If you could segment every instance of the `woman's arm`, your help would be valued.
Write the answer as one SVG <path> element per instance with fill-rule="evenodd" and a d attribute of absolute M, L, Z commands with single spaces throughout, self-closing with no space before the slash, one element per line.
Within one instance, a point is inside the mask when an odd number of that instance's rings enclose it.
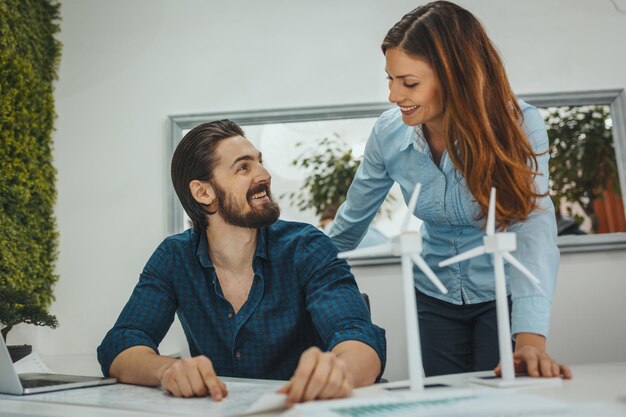
<path fill-rule="evenodd" d="M 379 141 L 380 139 L 381 119 L 379 119 L 373 129 L 365 149 L 363 160 L 358 168 L 347 195 L 346 200 L 339 208 L 334 222 L 329 233 L 331 238 L 340 251 L 353 250 L 363 238 L 369 226 L 377 211 L 385 199 L 394 181 L 390 178 L 384 163 Z"/>
<path fill-rule="evenodd" d="M 514 358 L 517 372 L 526 372 L 532 376 L 562 376 L 571 379 L 571 371 L 551 358 L 546 351 L 546 339 L 548 334 L 552 296 L 556 282 L 560 254 L 556 243 L 557 229 L 554 207 L 550 198 L 547 194 L 538 201 L 539 207 L 532 212 L 526 220 L 512 225 L 508 230 L 517 234 L 517 250 L 513 255 L 521 261 L 540 281 L 540 288 L 536 288 L 531 282 L 514 268 L 510 268 L 510 285 L 513 303 L 512 314 L 512 332 L 516 341 Z M 538 193 L 549 193 L 548 150 L 549 142 L 543 119 L 537 109 L 528 106 L 524 111 L 524 129 L 528 132 L 528 138 L 537 155 L 538 171 L 535 182 Z"/>

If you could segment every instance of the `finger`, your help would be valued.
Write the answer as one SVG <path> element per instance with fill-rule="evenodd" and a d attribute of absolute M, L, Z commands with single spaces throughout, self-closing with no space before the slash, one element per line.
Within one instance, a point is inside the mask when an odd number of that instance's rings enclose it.
<path fill-rule="evenodd" d="M 569 367 L 564 365 L 560 365 L 561 370 L 560 374 L 562 374 L 564 379 L 572 379 L 573 375 L 573 374 Z"/>
<path fill-rule="evenodd" d="M 321 351 L 310 348 L 302 354 L 298 365 L 291 380 L 291 388 L 288 397 L 288 404 L 291 405 L 302 401 L 302 398 L 311 376 L 317 364 Z"/>
<path fill-rule="evenodd" d="M 162 389 L 171 395 L 178 397 L 180 396 L 180 391 L 179 393 L 178 387 L 175 381 L 172 376 L 171 372 L 167 371 L 163 373 L 161 380 L 161 385 Z"/>
<path fill-rule="evenodd" d="M 288 394 L 291 388 L 291 380 L 281 387 L 275 392 L 280 393 Z"/>
<path fill-rule="evenodd" d="M 180 397 L 182 396 L 178 387 L 178 385 L 175 380 L 168 380 L 162 382 L 162 387 L 166 392 L 175 397 Z"/>
<path fill-rule="evenodd" d="M 189 382 L 188 376 L 186 371 L 178 372 L 174 377 L 178 386 L 178 391 L 180 392 L 180 396 L 187 398 L 193 396 L 193 391 Z"/>
<path fill-rule="evenodd" d="M 501 374 L 501 366 L 499 362 L 495 368 L 494 367 L 494 372 L 496 376 L 500 376 Z"/>
<path fill-rule="evenodd" d="M 561 373 L 560 372 L 560 367 L 558 363 L 554 361 L 552 363 L 552 376 L 555 377 L 560 377 Z"/>
<path fill-rule="evenodd" d="M 337 398 L 341 396 L 341 389 L 345 378 L 344 373 L 342 368 L 338 366 L 334 366 L 331 370 L 330 374 L 327 380 L 325 385 L 320 392 L 316 398 L 324 399 Z"/>
<path fill-rule="evenodd" d="M 522 367 L 526 366 L 525 367 L 528 375 L 532 377 L 539 377 L 540 375 L 538 365 L 539 367 L 539 360 L 536 353 L 527 351 L 520 356 L 523 362 Z"/>
<path fill-rule="evenodd" d="M 353 383 L 347 378 L 345 378 L 343 382 L 342 387 L 340 391 L 340 397 L 346 397 L 350 395 L 353 387 Z"/>
<path fill-rule="evenodd" d="M 189 371 L 188 376 L 188 380 L 194 396 L 202 397 L 207 395 L 208 391 L 203 379 L 202 375 L 199 369 L 194 366 Z"/>
<path fill-rule="evenodd" d="M 219 401 L 223 398 L 226 393 L 222 391 L 222 387 L 215 372 L 211 362 L 207 357 L 203 359 L 199 359 L 197 364 L 199 372 L 201 375 L 202 380 L 211 397 L 215 401 Z"/>
<path fill-rule="evenodd" d="M 546 377 L 552 377 L 552 367 L 553 361 L 550 357 L 550 356 L 546 354 L 543 354 L 538 357 L 539 363 L 539 368 L 541 376 Z"/>
<path fill-rule="evenodd" d="M 320 393 L 326 385 L 333 369 L 335 365 L 335 354 L 328 352 L 321 354 L 302 397 L 302 401 L 310 401 L 318 397 Z"/>
<path fill-rule="evenodd" d="M 228 396 L 228 391 L 227 387 L 225 383 L 218 379 L 218 384 L 219 384 L 224 397 Z"/>

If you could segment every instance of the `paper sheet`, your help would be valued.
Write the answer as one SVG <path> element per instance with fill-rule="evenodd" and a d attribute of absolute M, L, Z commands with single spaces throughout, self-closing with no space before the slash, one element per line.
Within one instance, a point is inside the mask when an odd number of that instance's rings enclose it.
<path fill-rule="evenodd" d="M 175 398 L 159 389 L 122 384 L 54 392 L 20 397 L 22 400 L 84 405 L 129 410 L 136 410 L 166 415 L 228 417 L 274 410 L 287 409 L 286 395 L 274 393 L 280 385 L 247 383 L 239 382 L 226 382 L 229 393 L 225 399 L 219 402 L 212 401 L 209 397 L 199 398 Z"/>
<path fill-rule="evenodd" d="M 557 417 L 564 416 L 581 417 L 585 416 L 604 417 L 626 417 L 626 411 L 603 404 L 574 404 L 548 399 L 538 396 L 509 393 L 495 391 L 479 391 L 463 395 L 448 395 L 442 391 L 436 396 L 413 394 L 405 394 L 400 396 L 371 398 L 353 398 L 342 400 L 308 403 L 297 406 L 303 417 L 402 417 L 429 416 L 500 417 Z"/>
<path fill-rule="evenodd" d="M 32 352 L 32 353 L 21 359 L 13 364 L 15 370 L 17 374 L 28 373 L 53 373 L 45 364 L 37 352 Z"/>

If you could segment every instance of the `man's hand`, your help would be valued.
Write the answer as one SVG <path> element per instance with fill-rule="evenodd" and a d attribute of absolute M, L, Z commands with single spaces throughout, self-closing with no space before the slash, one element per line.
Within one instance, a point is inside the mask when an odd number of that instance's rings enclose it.
<path fill-rule="evenodd" d="M 545 349 L 546 342 L 545 337 L 536 334 L 528 333 L 520 333 L 516 335 L 516 348 L 513 356 L 515 373 L 526 373 L 532 377 L 562 377 L 566 379 L 572 379 L 572 372 L 567 366 L 560 364 L 548 355 Z M 501 373 L 500 363 L 494 370 L 499 377 Z"/>
<path fill-rule="evenodd" d="M 164 369 L 160 375 L 160 383 L 162 388 L 176 397 L 191 397 L 195 396 L 199 397 L 210 395 L 214 401 L 221 401 L 228 393 L 225 384 L 218 379 L 211 362 L 206 356 L 198 356 L 192 358 L 180 359 L 170 364 Z"/>
<path fill-rule="evenodd" d="M 311 347 L 302 354 L 298 365 L 293 376 L 287 384 L 277 391 L 288 395 L 288 402 L 290 406 L 296 403 L 318 399 L 328 399 L 345 397 L 349 395 L 353 387 L 353 379 L 344 360 L 340 358 L 333 352 L 322 352 L 318 347 Z"/>

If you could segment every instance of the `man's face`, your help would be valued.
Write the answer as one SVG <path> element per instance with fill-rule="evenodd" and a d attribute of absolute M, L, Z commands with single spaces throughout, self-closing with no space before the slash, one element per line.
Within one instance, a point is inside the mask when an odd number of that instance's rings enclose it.
<path fill-rule="evenodd" d="M 217 212 L 223 218 L 225 222 L 234 226 L 249 228 L 257 228 L 269 225 L 275 222 L 280 214 L 279 206 L 272 198 L 270 190 L 271 176 L 262 164 L 261 154 L 246 138 L 238 136 L 223 140 L 218 146 L 216 151 L 220 158 L 219 162 L 213 172 L 214 177 L 211 183 L 216 194 Z"/>

